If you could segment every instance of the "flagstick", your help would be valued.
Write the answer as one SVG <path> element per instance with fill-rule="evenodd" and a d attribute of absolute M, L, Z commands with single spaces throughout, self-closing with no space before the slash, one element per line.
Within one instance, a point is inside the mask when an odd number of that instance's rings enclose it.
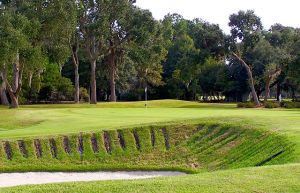
<path fill-rule="evenodd" d="M 145 108 L 147 109 L 148 108 L 147 101 L 148 100 L 147 93 L 147 85 L 145 88 Z"/>

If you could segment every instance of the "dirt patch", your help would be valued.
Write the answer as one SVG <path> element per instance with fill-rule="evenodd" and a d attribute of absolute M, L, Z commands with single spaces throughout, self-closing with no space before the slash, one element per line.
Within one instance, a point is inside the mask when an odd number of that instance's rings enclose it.
<path fill-rule="evenodd" d="M 119 143 L 123 150 L 127 149 L 126 148 L 126 145 L 123 131 L 119 130 L 117 131 L 118 133 L 118 137 Z"/>
<path fill-rule="evenodd" d="M 23 140 L 19 140 L 18 142 L 17 140 L 19 150 L 22 155 L 24 158 L 28 158 L 28 152 L 26 148 L 25 144 Z"/>
<path fill-rule="evenodd" d="M 10 143 L 7 141 L 3 143 L 4 150 L 6 155 L 6 157 L 8 160 L 12 160 L 12 152 Z"/>
<path fill-rule="evenodd" d="M 94 153 L 99 153 L 99 148 L 96 134 L 94 133 L 92 133 L 91 137 L 91 141 L 92 149 Z"/>
<path fill-rule="evenodd" d="M 56 141 L 52 138 L 53 139 L 49 139 L 50 150 L 52 157 L 53 158 L 57 158 L 57 150 Z"/>
<path fill-rule="evenodd" d="M 107 153 L 111 154 L 112 149 L 111 145 L 111 141 L 109 133 L 106 131 L 105 130 L 103 134 L 104 144 L 105 148 Z"/>
<path fill-rule="evenodd" d="M 155 145 L 156 140 L 154 128 L 151 128 L 150 132 L 151 136 L 151 142 L 153 148 Z"/>
<path fill-rule="evenodd" d="M 84 151 L 83 140 L 83 136 L 81 132 L 78 137 L 78 151 L 80 155 L 81 161 L 83 156 Z"/>
<path fill-rule="evenodd" d="M 136 130 L 133 130 L 133 135 L 134 137 L 137 150 L 140 150 L 141 148 L 139 136 Z"/>
<path fill-rule="evenodd" d="M 38 159 L 42 157 L 42 148 L 40 139 L 35 139 L 34 141 L 34 145 L 36 156 Z"/>
<path fill-rule="evenodd" d="M 69 136 L 64 136 L 63 139 L 63 146 L 65 153 L 69 154 L 70 156 L 71 150 L 70 145 L 70 141 L 68 137 Z"/>
<path fill-rule="evenodd" d="M 169 140 L 169 136 L 166 128 L 163 128 L 162 131 L 164 136 L 165 146 L 168 151 L 170 148 Z"/>

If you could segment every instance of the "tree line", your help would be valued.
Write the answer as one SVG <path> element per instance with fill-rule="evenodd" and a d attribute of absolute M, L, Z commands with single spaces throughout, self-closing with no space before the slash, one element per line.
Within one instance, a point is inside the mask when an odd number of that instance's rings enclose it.
<path fill-rule="evenodd" d="M 260 18 L 252 11 L 242 11 L 232 14 L 229 18 L 230 34 L 225 34 L 218 25 L 207 22 L 200 19 L 188 20 L 177 14 L 169 14 L 159 21 L 153 18 L 151 12 L 137 7 L 134 0 L 96 0 L 92 1 L 82 0 L 78 1 L 66 0 L 21 0 L 0 0 L 0 95 L 1 103 L 16 108 L 22 103 L 36 103 L 54 101 L 74 101 L 78 103 L 83 100 L 95 104 L 99 101 L 142 100 L 147 90 L 150 99 L 174 98 L 188 100 L 209 100 L 244 101 L 250 98 L 260 107 L 262 99 L 266 102 L 274 92 L 279 100 L 282 93 L 287 93 L 295 100 L 300 89 L 300 29 L 275 24 L 269 29 L 264 29 Z"/>

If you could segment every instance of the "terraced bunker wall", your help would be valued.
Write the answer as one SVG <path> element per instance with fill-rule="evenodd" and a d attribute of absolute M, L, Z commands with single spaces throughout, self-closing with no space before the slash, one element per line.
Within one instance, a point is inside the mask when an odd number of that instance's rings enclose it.
<path fill-rule="evenodd" d="M 1 141 L 0 148 L 0 170 L 1 172 L 22 170 L 20 171 L 71 170 L 94 170 L 105 169 L 109 170 L 144 169 L 196 170 L 210 170 L 243 167 L 248 166 L 258 166 L 277 163 L 281 162 L 286 155 L 288 151 L 292 151 L 291 144 L 286 143 L 282 137 L 273 134 L 258 130 L 253 130 L 225 125 L 179 125 L 175 126 L 150 127 L 116 130 L 109 130 L 87 133 L 79 133 L 75 135 L 68 135 L 44 137 L 36 137 L 31 139 L 7 140 Z"/>

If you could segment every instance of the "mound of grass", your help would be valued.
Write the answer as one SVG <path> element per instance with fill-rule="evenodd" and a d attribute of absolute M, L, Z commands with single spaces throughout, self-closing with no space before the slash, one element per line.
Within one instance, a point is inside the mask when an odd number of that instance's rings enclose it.
<path fill-rule="evenodd" d="M 194 172 L 254 166 L 260 166 L 268 164 L 281 163 L 285 163 L 292 150 L 292 144 L 287 141 L 283 136 L 279 136 L 271 132 L 267 132 L 262 130 L 242 128 L 231 125 L 217 125 L 206 124 L 202 125 L 193 125 L 161 126 L 116 130 L 112 130 L 89 133 L 80 133 L 76 135 L 53 136 L 48 138 L 36 138 L 14 141 L 3 141 L 0 150 L 0 172 L 25 171 L 75 171 L 98 170 L 175 170 Z"/>

